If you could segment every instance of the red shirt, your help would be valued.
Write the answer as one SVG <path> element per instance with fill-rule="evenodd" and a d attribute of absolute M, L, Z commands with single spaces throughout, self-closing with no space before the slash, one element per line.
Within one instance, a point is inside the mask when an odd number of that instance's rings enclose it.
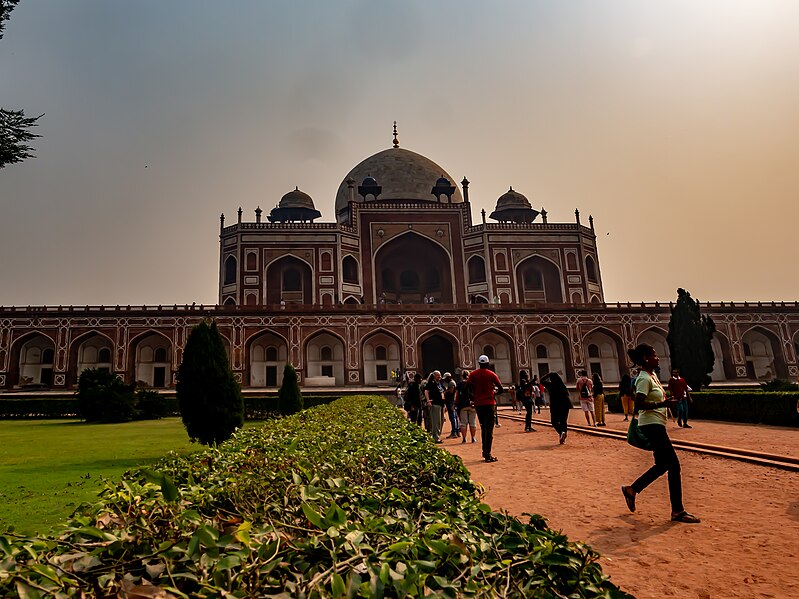
<path fill-rule="evenodd" d="M 491 405 L 496 405 L 494 394 L 494 386 L 501 388 L 502 386 L 498 377 L 494 372 L 487 368 L 480 368 L 470 373 L 467 382 L 473 383 L 475 392 L 474 401 L 474 406 Z"/>
<path fill-rule="evenodd" d="M 687 392 L 689 388 L 686 381 L 681 377 L 671 377 L 668 384 L 669 390 L 673 398 L 679 400 L 685 399 L 687 396 Z"/>

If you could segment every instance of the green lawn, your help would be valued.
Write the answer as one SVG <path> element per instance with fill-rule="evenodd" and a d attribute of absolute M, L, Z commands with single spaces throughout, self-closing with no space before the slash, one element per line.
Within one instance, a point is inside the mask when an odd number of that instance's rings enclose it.
<path fill-rule="evenodd" d="M 64 521 L 82 503 L 93 500 L 101 486 L 101 478 L 116 479 L 127 470 L 155 462 L 170 451 L 186 454 L 202 447 L 190 442 L 179 418 L 168 418 L 163 420 L 134 422 L 119 424 L 86 424 L 73 420 L 28 420 L 0 421 L 0 531 L 11 525 L 20 533 L 45 532 Z"/>

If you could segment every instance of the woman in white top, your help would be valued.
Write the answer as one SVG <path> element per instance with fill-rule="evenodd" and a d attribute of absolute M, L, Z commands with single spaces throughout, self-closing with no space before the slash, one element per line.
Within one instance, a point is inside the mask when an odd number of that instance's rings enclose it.
<path fill-rule="evenodd" d="M 639 411 L 638 424 L 643 435 L 650 441 L 654 455 L 655 464 L 644 473 L 631 485 L 621 487 L 629 510 L 634 513 L 636 496 L 659 477 L 668 471 L 668 482 L 673 521 L 688 523 L 699 523 L 700 519 L 684 510 L 682 499 L 682 490 L 679 460 L 668 436 L 666 428 L 667 418 L 667 408 L 676 403 L 671 400 L 667 400 L 662 386 L 655 373 L 659 360 L 653 347 L 647 344 L 641 344 L 628 351 L 629 358 L 642 369 L 635 382 L 635 407 Z"/>

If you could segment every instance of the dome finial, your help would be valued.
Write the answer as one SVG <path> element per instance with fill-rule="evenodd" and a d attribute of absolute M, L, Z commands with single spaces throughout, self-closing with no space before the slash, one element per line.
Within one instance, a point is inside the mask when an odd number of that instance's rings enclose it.
<path fill-rule="evenodd" d="M 397 128 L 397 123 L 398 122 L 394 121 L 393 126 L 393 147 L 398 149 L 399 145 L 398 135 Z"/>

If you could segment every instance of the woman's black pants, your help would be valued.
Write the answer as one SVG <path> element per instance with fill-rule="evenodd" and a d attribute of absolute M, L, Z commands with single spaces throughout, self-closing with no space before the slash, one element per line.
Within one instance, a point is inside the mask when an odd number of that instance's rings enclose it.
<path fill-rule="evenodd" d="M 555 431 L 560 434 L 566 432 L 567 432 L 567 425 L 569 412 L 568 409 L 564 410 L 552 409 L 551 407 L 550 413 L 551 419 L 551 423 Z"/>
<path fill-rule="evenodd" d="M 528 430 L 532 428 L 532 421 L 533 404 L 532 399 L 525 397 L 522 401 L 526 411 L 525 418 L 525 430 Z"/>
<path fill-rule="evenodd" d="M 664 473 L 668 472 L 668 483 L 672 512 L 676 514 L 684 511 L 682 499 L 681 473 L 679 460 L 670 440 L 665 426 L 657 424 L 639 425 L 641 431 L 651 443 L 655 461 L 654 465 L 639 477 L 632 485 L 633 490 L 637 493 L 641 492 Z"/>

